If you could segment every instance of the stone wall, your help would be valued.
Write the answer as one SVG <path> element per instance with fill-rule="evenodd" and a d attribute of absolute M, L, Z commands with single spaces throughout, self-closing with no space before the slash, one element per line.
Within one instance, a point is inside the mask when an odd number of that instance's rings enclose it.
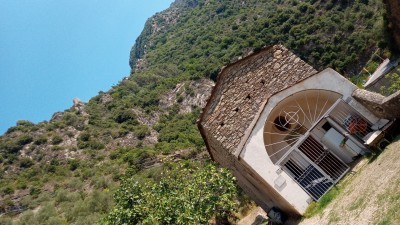
<path fill-rule="evenodd" d="M 235 154 L 252 130 L 254 124 L 266 103 L 271 96 L 283 90 L 292 86 L 317 72 L 316 70 L 282 46 L 278 45 L 265 48 L 224 68 L 219 75 L 216 85 L 198 123 L 199 129 L 206 143 L 209 152 L 212 158 L 223 166 L 229 168 L 234 174 L 243 190 L 248 194 L 261 206 L 266 210 L 274 206 L 279 208 L 289 214 L 298 214 L 298 212 L 278 193 L 257 174 L 235 156 Z"/>
<path fill-rule="evenodd" d="M 232 153 L 236 151 L 245 135 L 251 128 L 250 126 L 270 96 L 289 87 L 310 76 L 316 73 L 316 70 L 282 46 L 278 45 L 266 48 L 224 68 L 219 75 L 218 80 L 211 97 L 203 113 L 200 123 L 200 125 L 221 143 L 223 150 Z"/>
<path fill-rule="evenodd" d="M 400 118 L 400 90 L 391 95 L 386 97 L 377 93 L 371 92 L 362 89 L 358 89 L 353 92 L 352 96 L 365 107 L 378 117 L 388 119 Z"/>
<path fill-rule="evenodd" d="M 224 167 L 230 169 L 234 176 L 236 177 L 237 183 L 244 191 L 248 195 L 261 207 L 267 212 L 273 207 L 276 207 L 283 211 L 288 215 L 295 216 L 299 215 L 299 212 L 294 209 L 289 203 L 257 174 L 253 172 L 242 162 L 237 159 L 234 155 L 229 153 L 228 151 L 224 151 L 220 143 L 216 139 L 209 135 L 207 131 L 204 131 L 203 135 L 204 134 L 210 138 L 206 140 L 208 145 L 209 145 L 208 149 L 214 161 L 215 161 Z"/>

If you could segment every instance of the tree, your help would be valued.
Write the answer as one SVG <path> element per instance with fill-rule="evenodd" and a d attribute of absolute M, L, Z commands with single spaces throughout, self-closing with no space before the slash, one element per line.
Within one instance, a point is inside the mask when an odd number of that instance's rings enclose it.
<path fill-rule="evenodd" d="M 103 221 L 104 225 L 119 224 L 206 224 L 213 216 L 222 217 L 228 217 L 235 207 L 236 188 L 233 176 L 225 169 L 219 168 L 211 163 L 206 163 L 206 165 L 200 169 L 195 169 L 191 168 L 186 164 L 173 165 L 171 169 L 167 169 L 159 182 L 149 182 L 140 184 L 131 178 L 124 180 L 122 184 L 114 196 L 116 204 L 114 208 Z"/>

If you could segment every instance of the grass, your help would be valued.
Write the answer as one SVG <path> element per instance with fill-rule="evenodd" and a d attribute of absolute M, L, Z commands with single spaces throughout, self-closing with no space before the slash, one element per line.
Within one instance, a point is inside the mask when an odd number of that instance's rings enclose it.
<path fill-rule="evenodd" d="M 359 198 L 352 203 L 349 207 L 348 209 L 349 211 L 353 211 L 361 208 L 365 206 L 365 198 L 364 196 L 360 198 Z"/>
<path fill-rule="evenodd" d="M 316 215 L 321 213 L 336 197 L 342 193 L 342 192 L 347 186 L 351 180 L 349 176 L 354 176 L 354 174 L 348 173 L 344 178 L 330 190 L 320 198 L 318 202 L 312 202 L 308 207 L 303 215 L 304 218 L 310 218 Z M 355 177 L 351 177 L 352 179 Z"/>
<path fill-rule="evenodd" d="M 400 148 L 399 136 L 397 136 L 389 148 L 385 148 L 382 152 L 377 152 L 366 157 L 367 162 L 366 167 L 354 174 L 349 174 L 337 185 L 317 202 L 313 202 L 309 207 L 304 215 L 305 218 L 319 216 L 322 224 L 333 224 L 348 223 L 353 220 L 355 224 L 361 224 L 366 222 L 379 225 L 400 224 L 400 216 L 399 212 L 400 206 L 400 179 L 397 175 L 400 168 L 398 162 L 400 158 L 398 151 Z M 355 184 L 353 181 L 361 182 L 359 178 L 363 179 L 365 183 Z M 372 180 L 366 178 L 372 176 Z M 349 199 L 348 195 L 352 195 Z M 307 219 L 304 224 L 307 224 Z"/>
<path fill-rule="evenodd" d="M 380 155 L 380 154 L 384 152 L 384 148 L 382 151 L 376 149 L 376 150 L 372 152 L 367 154 L 366 157 L 369 159 L 368 163 L 370 164 L 374 162 Z M 389 141 L 391 143 L 397 142 L 400 141 L 400 135 L 397 134 L 397 136 L 392 136 L 395 134 L 392 134 L 387 137 L 385 136 Z M 385 148 L 386 150 L 386 147 Z"/>
<path fill-rule="evenodd" d="M 363 88 L 363 86 L 366 82 L 368 80 L 369 74 L 365 73 L 362 73 L 362 74 L 355 76 L 351 77 L 350 80 L 353 83 L 359 88 Z"/>
<path fill-rule="evenodd" d="M 338 223 L 340 220 L 340 216 L 335 213 L 331 213 L 329 216 L 329 219 L 328 224 L 338 224 Z"/>
<path fill-rule="evenodd" d="M 395 183 L 383 193 L 378 196 L 378 200 L 379 208 L 387 208 L 387 209 L 384 214 L 381 214 L 376 222 L 376 224 L 380 225 L 399 224 L 400 222 L 400 215 L 398 212 L 400 208 L 400 179 L 397 179 Z"/>
<path fill-rule="evenodd" d="M 309 206 L 304 214 L 305 219 L 306 218 L 309 218 L 323 211 L 329 204 L 334 199 L 340 194 L 342 189 L 343 189 L 343 186 L 342 186 L 336 185 L 338 186 L 334 186 L 331 190 L 321 197 L 319 201 L 317 202 L 312 202 Z"/>

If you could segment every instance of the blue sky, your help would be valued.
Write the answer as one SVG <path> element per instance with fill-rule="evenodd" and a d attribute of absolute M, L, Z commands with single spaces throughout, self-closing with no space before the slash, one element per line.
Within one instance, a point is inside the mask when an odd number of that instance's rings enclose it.
<path fill-rule="evenodd" d="M 173 0 L 117 0 L 111 1 L 97 0 L 0 0 L 0 135 L 4 133 L 10 126 L 14 126 L 17 120 L 29 120 L 35 123 L 50 119 L 54 112 L 63 111 L 71 106 L 73 98 L 77 97 L 83 101 L 87 101 L 101 91 L 106 91 L 130 72 L 129 63 L 129 52 L 137 37 L 142 30 L 147 18 L 167 8 Z"/>

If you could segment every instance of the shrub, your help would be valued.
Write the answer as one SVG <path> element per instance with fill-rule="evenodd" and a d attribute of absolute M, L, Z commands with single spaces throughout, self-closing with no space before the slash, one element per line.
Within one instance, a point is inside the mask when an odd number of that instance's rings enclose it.
<path fill-rule="evenodd" d="M 13 219 L 8 217 L 0 217 L 0 224 L 5 225 L 13 225 Z M 1 207 L 0 209 L 1 211 Z"/>
<path fill-rule="evenodd" d="M 80 141 L 84 141 L 83 142 L 89 141 L 91 136 L 89 132 L 83 132 L 78 136 L 78 140 Z"/>
<path fill-rule="evenodd" d="M 123 123 L 125 122 L 133 125 L 137 125 L 138 123 L 136 114 L 131 110 L 127 109 L 125 110 L 119 110 L 114 113 L 114 120 L 118 123 Z"/>
<path fill-rule="evenodd" d="M 45 135 L 41 135 L 39 136 L 35 139 L 34 144 L 39 145 L 46 144 L 47 142 L 47 137 Z"/>
<path fill-rule="evenodd" d="M 101 141 L 92 136 L 89 132 L 85 131 L 80 134 L 78 138 L 78 142 L 77 147 L 80 149 L 92 149 L 96 150 L 103 149 L 105 146 Z"/>
<path fill-rule="evenodd" d="M 105 177 L 101 176 L 97 176 L 92 178 L 92 182 L 91 182 L 93 186 L 97 189 L 103 189 L 108 188 L 109 184 L 109 182 Z"/>
<path fill-rule="evenodd" d="M 32 136 L 28 135 L 29 134 L 25 134 L 20 136 L 16 139 L 17 144 L 18 144 L 22 146 L 23 146 L 32 142 L 33 140 Z"/>
<path fill-rule="evenodd" d="M 9 128 L 6 132 L 7 134 L 11 133 L 15 131 L 21 131 L 25 132 L 32 131 L 36 130 L 37 128 L 35 130 L 35 125 L 31 122 L 27 120 L 19 120 L 18 122 L 17 120 L 16 126 Z"/>
<path fill-rule="evenodd" d="M 22 168 L 28 168 L 34 165 L 34 161 L 29 158 L 25 158 L 27 157 L 23 158 L 22 158 L 19 163 L 19 166 Z"/>
<path fill-rule="evenodd" d="M 173 144 L 168 147 L 176 146 L 172 148 L 179 148 L 196 147 L 200 148 L 204 146 L 203 141 L 195 125 L 198 113 L 198 111 L 183 115 L 171 112 L 169 116 L 165 116 L 161 118 L 158 124 L 154 127 L 159 133 L 159 143 L 157 144 L 157 148 L 161 149 L 161 145 L 165 145 L 165 143 Z"/>
<path fill-rule="evenodd" d="M 52 146 L 51 149 L 53 151 L 59 151 L 65 149 L 61 146 Z"/>
<path fill-rule="evenodd" d="M 96 140 L 90 140 L 86 142 L 82 141 L 79 140 L 77 146 L 79 147 L 77 148 L 84 149 L 92 149 L 97 150 L 105 148 L 105 145 L 102 143 Z"/>
<path fill-rule="evenodd" d="M 52 143 L 53 145 L 57 145 L 61 143 L 63 140 L 62 136 L 58 135 L 55 135 L 52 139 Z"/>
<path fill-rule="evenodd" d="M 99 141 L 95 140 L 90 140 L 88 143 L 88 147 L 92 149 L 97 150 L 104 149 L 105 147 L 105 145 Z"/>
<path fill-rule="evenodd" d="M 74 133 L 70 131 L 68 131 L 67 130 L 66 135 L 71 138 L 74 137 Z"/>
<path fill-rule="evenodd" d="M 394 93 L 399 90 L 400 90 L 400 77 L 399 75 L 395 73 L 391 73 L 391 74 L 386 75 L 386 77 L 390 82 L 390 86 L 383 90 L 385 94 L 389 95 Z"/>
<path fill-rule="evenodd" d="M 55 173 L 57 169 L 58 168 L 54 165 L 45 165 L 44 168 L 45 171 L 49 173 Z"/>
<path fill-rule="evenodd" d="M 181 95 L 178 95 L 177 97 L 177 101 L 178 103 L 182 103 L 184 99 L 185 98 Z"/>
<path fill-rule="evenodd" d="M 234 209 L 236 205 L 234 199 L 237 194 L 233 176 L 227 170 L 218 168 L 212 164 L 207 164 L 204 168 L 196 170 L 189 168 L 183 163 L 166 171 L 160 182 L 149 182 L 142 184 L 137 183 L 134 179 L 126 179 L 116 193 L 114 198 L 116 205 L 103 222 L 105 224 L 207 224 L 210 218 L 215 215 L 225 217 L 229 215 Z"/>
<path fill-rule="evenodd" d="M 57 216 L 57 213 L 54 205 L 50 203 L 48 203 L 43 206 L 42 206 L 35 216 L 37 218 L 35 218 L 39 224 L 48 224 L 49 219 L 58 217 Z"/>
<path fill-rule="evenodd" d="M 69 160 L 68 161 L 69 169 L 72 171 L 74 171 L 78 168 L 80 164 L 79 160 L 75 159 L 71 159 Z"/>
<path fill-rule="evenodd" d="M 112 151 L 109 156 L 110 159 L 113 160 L 114 160 L 120 157 L 121 155 L 122 154 L 118 151 Z"/>
<path fill-rule="evenodd" d="M 3 187 L 0 189 L 3 194 L 7 194 L 8 195 L 14 193 L 14 191 L 15 191 L 13 187 L 8 185 L 8 186 Z"/>
<path fill-rule="evenodd" d="M 23 145 L 18 144 L 16 141 L 12 140 L 7 140 L 0 143 L 0 149 L 2 149 L 6 150 L 7 153 L 14 154 L 16 153 L 23 148 Z M 12 155 L 7 155 L 7 158 L 10 158 L 11 156 Z"/>
<path fill-rule="evenodd" d="M 27 187 L 27 183 L 26 179 L 18 179 L 18 180 L 16 184 L 16 188 L 19 189 L 26 189 Z"/>
<path fill-rule="evenodd" d="M 86 118 L 78 112 L 72 111 L 74 112 L 67 111 L 65 112 L 64 112 L 61 123 L 67 125 L 67 126 L 71 126 L 77 129 L 78 130 L 82 130 L 85 128 L 85 124 L 84 122 Z"/>
<path fill-rule="evenodd" d="M 83 183 L 81 179 L 79 178 L 72 178 L 68 181 L 67 186 L 67 187 L 73 190 L 78 190 L 82 189 L 83 185 Z"/>
<path fill-rule="evenodd" d="M 146 137 L 149 133 L 150 135 L 150 128 L 149 130 L 148 126 L 144 125 L 139 125 L 134 128 L 134 132 L 136 136 L 138 139 L 142 139 Z"/>

